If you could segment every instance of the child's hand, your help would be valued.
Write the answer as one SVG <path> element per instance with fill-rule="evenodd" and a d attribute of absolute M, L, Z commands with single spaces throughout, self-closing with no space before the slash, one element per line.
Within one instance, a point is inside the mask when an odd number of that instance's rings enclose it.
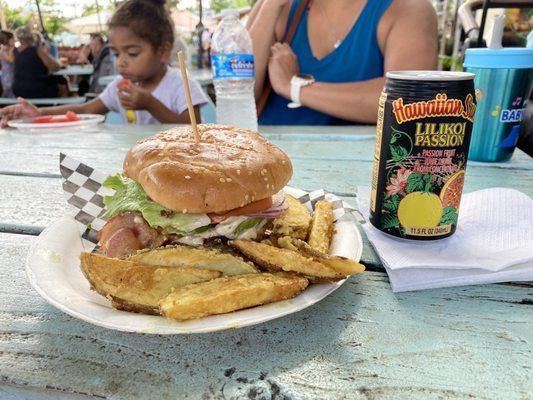
<path fill-rule="evenodd" d="M 129 110 L 147 110 L 153 97 L 150 92 L 138 86 L 134 85 L 126 85 L 119 87 L 118 93 L 120 102 L 124 109 Z"/>
<path fill-rule="evenodd" d="M 12 119 L 16 119 L 22 117 L 34 117 L 40 115 L 39 111 L 37 107 L 29 103 L 23 98 L 19 97 L 19 104 L 9 106 L 4 108 L 0 110 L 0 114 L 2 115 L 2 119 L 0 123 L 1 127 L 3 128 L 7 127 L 8 121 Z"/>

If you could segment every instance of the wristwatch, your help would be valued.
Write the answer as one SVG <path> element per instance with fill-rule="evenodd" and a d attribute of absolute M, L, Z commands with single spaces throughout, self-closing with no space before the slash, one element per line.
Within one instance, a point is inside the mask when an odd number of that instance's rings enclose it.
<path fill-rule="evenodd" d="M 314 76 L 307 74 L 297 74 L 292 77 L 290 82 L 291 86 L 290 90 L 290 94 L 292 102 L 287 105 L 290 108 L 297 108 L 301 106 L 300 99 L 300 94 L 301 88 L 308 86 L 315 82 Z"/>

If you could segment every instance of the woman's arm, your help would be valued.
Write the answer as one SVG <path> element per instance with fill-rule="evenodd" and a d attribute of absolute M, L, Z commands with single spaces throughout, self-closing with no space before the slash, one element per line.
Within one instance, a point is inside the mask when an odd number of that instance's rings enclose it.
<path fill-rule="evenodd" d="M 270 48 L 276 41 L 281 39 L 286 26 L 291 2 L 290 0 L 260 0 L 254 5 L 249 18 L 247 26 L 252 39 L 254 51 L 255 86 L 254 90 L 256 98 L 259 98 L 262 92 L 267 71 L 268 62 L 270 55 Z"/>
<path fill-rule="evenodd" d="M 82 47 L 82 48 L 79 52 L 76 62 L 82 64 L 89 64 L 89 62 L 88 58 L 90 54 L 90 46 L 87 44 Z"/>
<path fill-rule="evenodd" d="M 358 122 L 373 124 L 376 123 L 378 103 L 379 97 L 385 82 L 385 78 L 376 78 L 367 81 L 346 83 L 326 83 L 318 82 L 310 86 L 302 88 L 300 96 L 301 102 L 308 107 L 342 119 Z"/>
<path fill-rule="evenodd" d="M 378 41 L 384 56 L 384 71 L 403 70 L 435 70 L 437 66 L 437 54 L 438 48 L 437 16 L 434 8 L 428 0 L 395 0 L 383 17 L 378 28 Z"/>
<path fill-rule="evenodd" d="M 14 64 L 15 60 L 14 53 L 14 49 L 12 46 L 10 49 L 9 47 L 5 53 L 6 60 L 13 64 Z"/>
<path fill-rule="evenodd" d="M 14 63 L 14 59 L 13 48 L 10 48 L 6 46 L 2 46 L 2 48 L 0 51 L 0 58 L 1 60 L 5 60 L 11 63 Z"/>
<path fill-rule="evenodd" d="M 385 22 L 390 21 L 390 25 L 378 28 L 378 39 L 384 55 L 384 71 L 401 70 L 431 70 L 436 68 L 436 48 L 437 39 L 435 11 L 429 2 L 417 0 L 396 0 L 384 16 Z M 300 98 L 301 102 L 308 107 L 341 118 L 356 122 L 375 123 L 377 118 L 377 109 L 379 96 L 385 81 L 385 77 L 381 77 L 361 82 L 335 83 L 318 82 L 301 89 Z M 272 48 L 273 55 L 269 65 L 269 77 L 275 92 L 290 100 L 290 80 L 294 74 L 298 73 L 299 69 L 296 57 L 290 48 L 285 45 L 276 44 Z"/>
<path fill-rule="evenodd" d="M 58 61 L 53 58 L 43 47 L 39 46 L 38 48 L 37 46 L 37 53 L 39 57 L 47 68 L 50 74 L 55 72 L 59 70 L 61 66 Z"/>

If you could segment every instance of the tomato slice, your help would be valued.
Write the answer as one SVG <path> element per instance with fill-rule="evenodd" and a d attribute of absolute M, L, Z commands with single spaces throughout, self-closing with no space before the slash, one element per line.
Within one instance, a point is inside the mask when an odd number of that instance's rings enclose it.
<path fill-rule="evenodd" d="M 238 216 L 252 214 L 261 212 L 268 209 L 272 206 L 272 196 L 267 198 L 250 203 L 242 207 L 231 210 L 225 213 L 220 214 L 214 213 L 209 213 L 208 215 L 210 218 L 212 223 L 219 223 L 225 220 L 230 217 L 234 216 Z"/>
<path fill-rule="evenodd" d="M 117 87 L 120 89 L 122 89 L 132 85 L 132 83 L 131 81 L 127 79 L 124 79 L 119 82 L 118 81 Z"/>
<path fill-rule="evenodd" d="M 32 120 L 33 123 L 47 123 L 51 122 L 53 117 L 49 115 L 45 116 L 34 117 Z"/>
<path fill-rule="evenodd" d="M 79 121 L 79 119 L 75 113 L 70 111 L 63 116 L 64 115 L 57 116 L 53 115 L 49 115 L 34 117 L 32 120 L 33 123 L 55 123 Z"/>
<path fill-rule="evenodd" d="M 70 121 L 79 121 L 79 119 L 75 112 L 71 111 L 67 111 L 65 115 L 66 118 Z"/>
<path fill-rule="evenodd" d="M 67 117 L 63 116 L 54 116 L 56 117 L 52 117 L 51 121 L 48 122 L 52 123 L 56 123 L 71 122 Z"/>

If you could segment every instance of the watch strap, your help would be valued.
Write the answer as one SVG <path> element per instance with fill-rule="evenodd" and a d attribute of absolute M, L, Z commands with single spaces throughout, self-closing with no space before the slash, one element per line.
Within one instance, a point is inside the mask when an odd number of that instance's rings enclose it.
<path fill-rule="evenodd" d="M 300 99 L 300 93 L 302 85 L 303 82 L 295 76 L 291 79 L 290 86 L 290 95 L 292 102 L 299 104 L 301 104 Z"/>

